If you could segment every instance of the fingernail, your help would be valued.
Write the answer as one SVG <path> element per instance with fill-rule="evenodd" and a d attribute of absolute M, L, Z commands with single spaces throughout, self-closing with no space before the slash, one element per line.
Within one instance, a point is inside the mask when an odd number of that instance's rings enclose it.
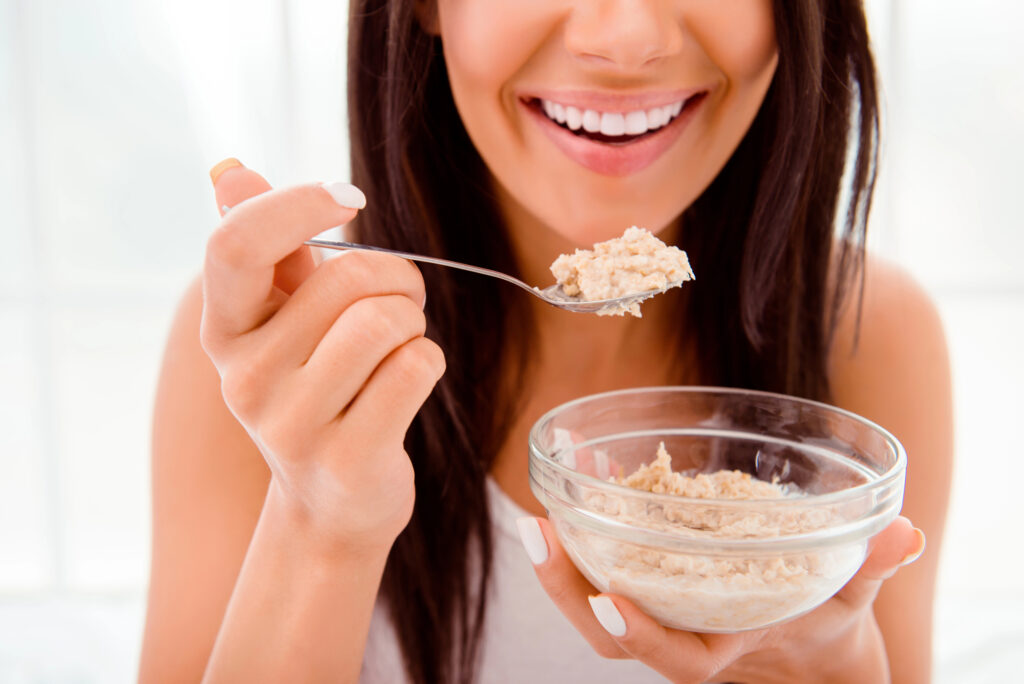
<path fill-rule="evenodd" d="M 589 596 L 588 600 L 595 616 L 606 631 L 614 637 L 623 637 L 626 633 L 626 625 L 624 619 L 612 600 L 608 596 L 599 595 L 597 596 Z"/>
<path fill-rule="evenodd" d="M 231 207 L 227 205 L 223 205 L 222 204 L 221 209 L 222 214 L 226 214 L 230 211 Z"/>
<path fill-rule="evenodd" d="M 363 209 L 366 205 L 366 198 L 362 191 L 350 183 L 338 182 L 322 183 L 321 185 L 341 207 L 355 209 Z"/>
<path fill-rule="evenodd" d="M 548 557 L 548 550 L 545 538 L 536 519 L 532 517 L 522 517 L 517 519 L 516 523 L 522 542 L 531 561 L 535 565 L 539 565 L 545 563 Z"/>
<path fill-rule="evenodd" d="M 918 560 L 925 550 L 926 540 L 924 533 L 919 529 L 915 527 L 915 531 L 918 537 L 918 545 L 916 550 L 910 553 L 901 560 L 898 567 L 904 567 Z"/>
<path fill-rule="evenodd" d="M 222 174 L 230 168 L 238 167 L 242 167 L 243 165 L 238 159 L 231 157 L 225 159 L 213 166 L 209 172 L 211 182 L 215 185 Z"/>

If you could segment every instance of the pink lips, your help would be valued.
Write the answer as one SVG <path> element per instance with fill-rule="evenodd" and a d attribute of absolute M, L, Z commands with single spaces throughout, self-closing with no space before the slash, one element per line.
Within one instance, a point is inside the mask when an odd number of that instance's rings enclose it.
<path fill-rule="evenodd" d="M 521 100 L 519 104 L 538 124 L 543 132 L 566 156 L 596 173 L 612 176 L 623 176 L 638 172 L 651 164 L 669 149 L 685 128 L 703 101 L 704 97 L 695 97 L 688 100 L 681 113 L 667 125 L 630 142 L 614 143 L 599 142 L 576 134 L 548 118 L 539 108 Z M 605 111 L 615 111 L 610 106 Z"/>

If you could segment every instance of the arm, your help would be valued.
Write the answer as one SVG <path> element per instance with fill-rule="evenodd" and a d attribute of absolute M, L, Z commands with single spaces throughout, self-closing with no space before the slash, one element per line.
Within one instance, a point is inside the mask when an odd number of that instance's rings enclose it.
<path fill-rule="evenodd" d="M 197 280 L 186 293 L 172 327 L 159 382 L 154 419 L 152 459 L 153 505 L 153 540 L 148 604 L 139 678 L 140 683 L 201 681 L 219 632 L 225 632 L 207 679 L 217 680 L 219 668 L 255 666 L 266 681 L 285 681 L 300 671 L 294 664 L 300 662 L 324 672 L 338 672 L 337 663 L 324 662 L 326 656 L 337 658 L 347 649 L 350 678 L 355 680 L 387 550 L 325 553 L 311 538 L 302 520 L 291 517 L 279 497 L 268 491 L 270 472 L 258 449 L 227 408 L 221 395 L 219 375 L 199 345 L 199 320 L 202 304 L 201 286 Z"/>
<path fill-rule="evenodd" d="M 197 280 L 186 292 L 171 328 L 158 384 L 153 423 L 151 468 L 152 490 L 152 553 L 146 622 L 140 665 L 140 682 L 200 681 L 266 495 L 271 474 L 255 445 L 226 407 L 220 393 L 220 376 L 199 345 L 199 323 L 202 305 L 201 283 Z"/>
<path fill-rule="evenodd" d="M 853 346 L 855 307 L 851 306 L 841 324 L 831 367 L 836 403 L 887 428 L 903 443 L 908 455 L 907 480 L 902 513 L 927 535 L 927 549 L 921 558 L 884 583 L 873 607 L 884 640 L 894 683 L 930 682 L 933 603 L 939 554 L 948 502 L 953 459 L 952 406 L 949 360 L 940 318 L 933 304 L 919 286 L 897 268 L 873 258 L 867 264 L 863 311 L 858 345 Z"/>
<path fill-rule="evenodd" d="M 411 515 L 414 491 L 411 465 L 401 445 L 408 425 L 444 369 L 442 354 L 423 334 L 423 283 L 415 266 L 385 255 L 356 255 L 315 265 L 301 241 L 355 215 L 328 190 L 314 185 L 273 192 L 255 172 L 235 167 L 217 185 L 218 205 L 235 207 L 209 241 L 202 288 L 192 287 L 174 326 L 161 379 L 154 433 L 154 548 L 150 602 L 140 676 L 141 681 L 221 681 L 356 681 L 379 582 L 390 546 Z"/>
<path fill-rule="evenodd" d="M 308 681 L 356 682 L 360 670 L 368 629 L 389 547 L 349 548 L 323 544 L 315 528 L 295 512 L 273 481 L 216 642 L 204 682 Z"/>

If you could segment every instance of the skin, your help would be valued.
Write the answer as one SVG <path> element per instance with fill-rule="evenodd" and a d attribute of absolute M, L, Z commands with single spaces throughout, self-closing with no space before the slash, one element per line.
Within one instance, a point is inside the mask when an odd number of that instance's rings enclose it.
<path fill-rule="evenodd" d="M 233 167 L 217 179 L 216 206 L 233 206 L 209 241 L 202 277 L 185 295 L 171 330 L 156 402 L 153 439 L 153 560 L 140 681 L 356 681 L 384 561 L 413 509 L 413 471 L 401 443 L 409 423 L 445 369 L 443 351 L 423 335 L 423 283 L 415 266 L 383 254 L 352 253 L 318 264 L 302 240 L 355 216 L 315 185 L 274 190 L 253 170 Z M 548 283 L 547 266 L 557 254 L 616 235 L 635 222 L 671 241 L 681 233 L 677 218 L 724 164 L 759 107 L 777 60 L 767 0 L 550 2 L 499 3 L 492 0 L 441 0 L 437 6 L 420 5 L 424 26 L 441 33 L 459 114 L 488 165 L 526 280 Z M 845 312 L 829 368 L 836 403 L 884 425 L 903 441 L 910 458 L 904 515 L 877 537 L 862 570 L 838 595 L 809 614 L 779 627 L 736 635 L 709 636 L 663 629 L 621 597 L 610 597 L 627 624 L 625 636 L 613 637 L 599 624 L 586 598 L 596 592 L 569 562 L 543 519 L 549 558 L 536 568 L 539 580 L 559 607 L 601 656 L 637 658 L 675 682 L 726 681 L 929 681 L 932 595 L 949 484 L 952 439 L 948 359 L 939 318 L 925 294 L 898 269 L 870 259 L 858 343 L 854 345 L 855 307 Z M 491 475 L 516 502 L 541 518 L 544 512 L 527 488 L 524 444 L 529 426 L 549 407 L 582 394 L 628 386 L 673 383 L 696 377 L 685 345 L 669 360 L 665 352 L 674 302 L 670 293 L 650 301 L 641 321 L 580 316 L 538 305 L 534 390 L 497 458 Z M 563 84 L 619 93 L 699 85 L 709 89 L 705 105 L 670 150 L 645 170 L 623 177 L 602 176 L 567 159 L 540 136 L 515 102 L 520 92 Z M 924 538 L 929 551 L 910 567 L 896 568 L 921 550 Z"/>

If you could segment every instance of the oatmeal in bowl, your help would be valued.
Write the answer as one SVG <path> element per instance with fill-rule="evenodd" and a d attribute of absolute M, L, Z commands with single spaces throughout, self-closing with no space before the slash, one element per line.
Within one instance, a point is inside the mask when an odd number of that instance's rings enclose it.
<path fill-rule="evenodd" d="M 808 612 L 830 598 L 855 574 L 866 557 L 868 540 L 896 517 L 901 507 L 906 459 L 901 445 L 887 431 L 853 414 L 823 404 L 775 394 L 718 388 L 664 387 L 621 391 L 581 398 L 552 410 L 537 422 L 530 434 L 530 479 L 533 492 L 546 508 L 560 541 L 577 567 L 601 591 L 622 595 L 665 626 L 700 632 L 733 632 L 770 626 Z"/>

